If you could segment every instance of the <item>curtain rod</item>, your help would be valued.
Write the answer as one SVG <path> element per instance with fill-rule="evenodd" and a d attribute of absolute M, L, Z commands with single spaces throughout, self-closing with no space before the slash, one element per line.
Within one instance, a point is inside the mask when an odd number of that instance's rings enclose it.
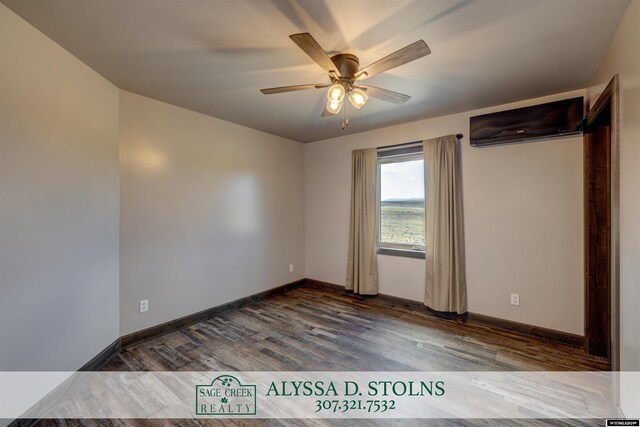
<path fill-rule="evenodd" d="M 416 144 L 424 142 L 421 140 L 418 141 L 408 142 L 407 143 L 395 144 L 384 146 L 376 147 L 379 149 L 389 148 L 394 147 L 399 147 Z M 460 133 L 459 133 L 455 135 L 457 139 L 462 139 L 464 135 Z"/>

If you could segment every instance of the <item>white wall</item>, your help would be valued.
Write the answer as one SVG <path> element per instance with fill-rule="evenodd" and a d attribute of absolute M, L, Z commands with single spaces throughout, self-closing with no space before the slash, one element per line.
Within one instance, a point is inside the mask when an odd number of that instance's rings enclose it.
<path fill-rule="evenodd" d="M 306 277 L 344 285 L 346 272 L 350 187 L 351 150 L 356 149 L 402 143 L 463 132 L 462 155 L 468 296 L 469 310 L 473 312 L 577 334 L 583 334 L 583 236 L 582 137 L 577 137 L 483 148 L 472 148 L 468 143 L 469 116 L 583 95 L 583 90 L 465 113 L 424 120 L 305 145 L 306 219 Z M 425 266 L 424 260 L 379 255 L 380 293 L 423 301 Z M 510 306 L 511 292 L 520 294 L 521 306 Z"/>
<path fill-rule="evenodd" d="M 0 370 L 77 370 L 119 336 L 118 311 L 118 89 L 1 4 L 0 6 Z"/>
<path fill-rule="evenodd" d="M 302 144 L 163 103 L 127 92 L 120 92 L 120 143 L 121 157 L 120 306 L 122 335 L 130 333 L 296 280 L 304 277 L 304 151 Z M 149 299 L 150 311 L 139 314 L 139 299 Z M 295 272 L 289 273 L 288 264 L 294 264 Z"/>
<path fill-rule="evenodd" d="M 640 311 L 637 307 L 640 303 L 640 262 L 638 258 L 640 253 L 640 63 L 640 0 L 632 0 L 627 9 L 605 55 L 591 81 L 587 93 L 593 103 L 614 75 L 619 73 L 620 89 L 620 258 L 620 306 L 621 370 L 632 371 L 640 371 Z M 627 416 L 640 416 L 640 387 L 636 384 L 633 391 L 630 384 L 623 384 L 622 407 Z"/>

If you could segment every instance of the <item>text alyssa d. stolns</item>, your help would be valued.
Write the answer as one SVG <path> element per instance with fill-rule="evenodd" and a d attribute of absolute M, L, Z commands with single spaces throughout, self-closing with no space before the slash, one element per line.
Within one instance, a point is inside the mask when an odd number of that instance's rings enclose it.
<path fill-rule="evenodd" d="M 308 381 L 290 381 L 272 382 L 267 392 L 267 396 L 280 396 L 287 397 L 300 396 L 315 397 L 313 404 L 315 413 L 323 412 L 344 413 L 383 413 L 397 410 L 396 397 L 439 397 L 445 394 L 445 381 L 395 381 L 389 380 L 375 381 L 368 381 L 364 387 L 357 382 L 347 380 L 342 382 Z"/>
<path fill-rule="evenodd" d="M 381 381 L 369 381 L 365 387 L 354 381 L 344 381 L 340 383 L 320 381 L 291 381 L 271 382 L 266 396 L 300 396 L 345 397 L 361 396 L 365 395 L 370 397 L 407 396 L 441 396 L 445 394 L 444 381 L 399 381 L 383 380 Z"/>

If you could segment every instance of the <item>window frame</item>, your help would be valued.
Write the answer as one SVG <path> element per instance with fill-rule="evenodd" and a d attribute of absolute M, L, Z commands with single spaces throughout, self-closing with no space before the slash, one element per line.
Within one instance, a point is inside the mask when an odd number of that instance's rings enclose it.
<path fill-rule="evenodd" d="M 422 144 L 418 145 L 406 146 L 384 150 L 378 150 L 377 165 L 376 200 L 376 218 L 377 222 L 376 239 L 376 246 L 377 254 L 382 255 L 386 255 L 425 259 L 425 248 L 419 249 L 412 245 L 381 241 L 381 169 L 383 164 L 398 163 L 419 160 L 424 161 L 423 149 Z M 425 207 L 425 216 L 426 214 L 426 205 Z M 426 194 L 424 194 L 425 198 L 426 203 Z"/>

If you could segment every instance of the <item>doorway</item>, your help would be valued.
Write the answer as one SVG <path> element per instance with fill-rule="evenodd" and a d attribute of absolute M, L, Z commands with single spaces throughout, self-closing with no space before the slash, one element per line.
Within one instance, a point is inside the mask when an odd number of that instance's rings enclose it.
<path fill-rule="evenodd" d="M 611 370 L 617 370 L 619 366 L 618 338 L 619 328 L 619 293 L 618 289 L 619 259 L 619 237 L 618 222 L 619 198 L 618 103 L 618 77 L 616 74 L 589 111 L 585 120 L 584 133 L 584 202 L 585 224 L 585 350 L 590 354 L 608 358 L 611 362 Z"/>

